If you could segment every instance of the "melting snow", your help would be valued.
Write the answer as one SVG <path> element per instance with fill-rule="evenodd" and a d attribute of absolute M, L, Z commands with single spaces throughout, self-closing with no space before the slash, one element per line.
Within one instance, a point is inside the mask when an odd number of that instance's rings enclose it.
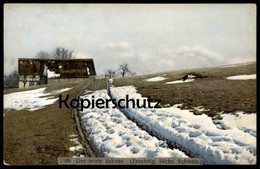
<path fill-rule="evenodd" d="M 202 158 L 206 164 L 256 164 L 256 138 L 257 137 L 244 130 L 240 130 L 241 126 L 237 125 L 238 121 L 228 125 L 232 126 L 232 128 L 225 130 L 218 129 L 210 117 L 204 114 L 200 115 L 193 115 L 193 113 L 188 110 L 181 110 L 176 105 L 170 108 L 154 109 L 134 109 L 132 108 L 124 109 L 126 114 L 140 125 L 145 126 L 148 130 L 162 138 L 169 140 L 172 143 L 183 148 L 183 149 L 194 157 L 198 157 Z M 131 99 L 142 99 L 141 95 L 137 93 L 136 89 L 132 86 L 125 86 L 123 87 L 111 87 L 111 97 L 117 99 L 124 98 L 127 93 Z M 252 125 L 256 126 L 255 120 L 251 121 Z M 224 117 L 224 124 L 226 121 L 226 117 Z M 244 122 L 244 119 L 239 122 Z M 241 116 L 242 118 L 246 116 Z"/>
<path fill-rule="evenodd" d="M 256 113 L 248 114 L 243 114 L 243 112 L 239 112 L 235 114 L 237 115 L 229 114 L 224 114 L 220 115 L 224 118 L 222 119 L 223 123 L 224 123 L 231 128 L 240 127 L 242 128 L 243 127 L 249 128 L 255 130 L 256 130 Z"/>
<path fill-rule="evenodd" d="M 232 129 L 237 128 L 256 137 L 256 113 L 248 114 L 243 114 L 243 112 L 237 112 L 236 115 L 230 114 L 224 114 L 220 115 L 224 118 L 221 120 L 217 120 L 215 121 L 224 127 L 222 128 L 228 129 Z"/>
<path fill-rule="evenodd" d="M 79 141 L 77 137 L 79 137 L 77 135 L 73 134 L 68 137 L 73 138 L 69 140 L 73 142 L 74 142 L 75 146 L 70 147 L 69 150 L 73 152 L 77 152 L 81 151 L 82 152 L 81 150 L 83 150 L 83 146 L 82 145 Z M 83 154 L 79 154 L 79 156 L 72 156 L 75 157 L 84 157 L 84 155 Z"/>
<path fill-rule="evenodd" d="M 161 77 L 159 76 L 157 77 L 146 79 L 146 81 L 154 82 L 157 81 L 161 81 L 166 79 L 168 78 Z"/>
<path fill-rule="evenodd" d="M 164 83 L 166 84 L 170 84 L 183 83 L 191 82 L 195 80 L 194 78 L 197 77 L 192 74 L 190 74 L 186 77 L 188 78 L 184 80 L 182 79 L 183 80 L 179 80 L 168 82 Z"/>
<path fill-rule="evenodd" d="M 69 148 L 71 152 L 72 151 L 78 151 L 83 149 L 82 145 L 80 144 L 76 146 L 74 146 Z"/>
<path fill-rule="evenodd" d="M 185 83 L 194 81 L 194 79 L 186 79 L 188 80 L 183 81 L 185 80 L 178 80 L 164 83 L 167 84 L 172 84 L 181 83 Z"/>
<path fill-rule="evenodd" d="M 66 88 L 59 90 L 53 91 L 49 93 L 44 93 L 46 87 L 43 88 L 41 88 L 33 90 L 18 92 L 7 94 L 4 95 L 4 109 L 14 109 L 19 110 L 26 109 L 30 111 L 32 111 L 40 109 L 47 105 L 53 104 L 54 102 L 58 100 L 58 98 L 54 98 L 54 96 L 50 96 L 48 95 L 52 95 L 67 91 L 73 88 Z M 47 97 L 42 97 L 44 96 L 49 96 Z"/>
<path fill-rule="evenodd" d="M 75 143 L 73 144 L 76 144 L 76 146 L 73 146 L 69 148 L 71 152 L 72 151 L 78 151 L 83 149 L 83 147 L 80 143 L 78 139 L 79 138 L 74 138 L 69 140 Z"/>
<path fill-rule="evenodd" d="M 227 79 L 232 80 L 243 80 L 256 79 L 256 74 L 251 74 L 253 75 L 243 75 L 231 76 L 227 77 Z"/>
<path fill-rule="evenodd" d="M 175 149 L 173 150 L 166 147 L 167 146 L 165 141 L 161 141 L 147 133 L 147 132 L 140 129 L 136 124 L 129 120 L 117 109 L 112 108 L 112 104 L 110 104 L 110 108 L 106 109 L 93 108 L 91 109 L 85 109 L 79 113 L 82 124 L 86 130 L 88 136 L 91 141 L 98 150 L 107 157 L 113 157 L 117 158 L 124 157 L 150 157 L 148 158 L 157 157 L 187 157 L 184 153 L 180 151 Z M 109 99 L 109 97 L 106 90 L 102 90 L 100 91 L 96 91 L 92 94 L 81 97 L 91 99 L 93 94 L 97 98 Z"/>

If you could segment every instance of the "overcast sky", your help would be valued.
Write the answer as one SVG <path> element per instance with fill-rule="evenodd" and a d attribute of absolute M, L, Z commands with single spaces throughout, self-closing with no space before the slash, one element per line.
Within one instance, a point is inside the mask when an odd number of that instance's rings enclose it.
<path fill-rule="evenodd" d="M 64 47 L 73 50 L 78 58 L 90 57 L 94 59 L 95 67 L 98 74 L 102 74 L 107 69 L 117 69 L 119 64 L 124 63 L 128 63 L 131 69 L 138 74 L 151 73 L 172 70 L 201 67 L 256 61 L 256 6 L 252 4 L 241 5 L 237 4 L 233 5 L 214 4 L 210 5 L 152 4 L 147 5 L 141 4 L 131 5 L 109 4 L 98 5 L 92 4 L 54 4 L 5 4 L 4 9 L 4 74 L 8 74 L 17 69 L 18 65 L 17 58 L 33 58 L 40 51 L 46 51 L 51 52 L 57 47 Z"/>

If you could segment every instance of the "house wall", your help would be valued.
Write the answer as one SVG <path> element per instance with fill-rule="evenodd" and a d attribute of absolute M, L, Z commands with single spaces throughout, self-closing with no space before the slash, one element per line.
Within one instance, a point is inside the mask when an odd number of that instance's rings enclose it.
<path fill-rule="evenodd" d="M 25 88 L 36 85 L 40 84 L 40 76 L 35 76 L 30 75 L 26 76 L 19 76 L 19 86 L 17 87 L 21 88 Z M 27 81 L 25 85 L 24 87 L 23 79 L 24 81 L 24 77 Z"/>
<path fill-rule="evenodd" d="M 29 87 L 29 83 L 28 81 L 25 85 L 25 87 L 24 87 L 24 83 L 20 81 L 19 82 L 19 88 L 26 88 Z"/>

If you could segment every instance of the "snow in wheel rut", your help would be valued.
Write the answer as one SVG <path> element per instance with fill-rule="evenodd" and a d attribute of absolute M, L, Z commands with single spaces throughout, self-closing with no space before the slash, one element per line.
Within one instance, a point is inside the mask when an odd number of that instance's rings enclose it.
<path fill-rule="evenodd" d="M 187 157 L 183 152 L 177 149 L 173 149 L 169 148 L 166 142 L 158 139 L 152 136 L 148 133 L 137 126 L 134 122 L 130 120 L 118 109 L 114 108 L 110 104 L 111 107 L 103 109 L 95 108 L 89 108 L 79 112 L 80 119 L 83 127 L 84 127 L 86 134 L 93 145 L 100 153 L 106 157 L 122 158 L 131 157 L 145 157 L 149 158 L 158 157 Z M 94 93 L 83 96 L 80 98 L 91 100 L 92 94 L 96 98 L 110 99 L 108 95 L 106 90 L 101 90 L 99 91 L 95 91 Z"/>

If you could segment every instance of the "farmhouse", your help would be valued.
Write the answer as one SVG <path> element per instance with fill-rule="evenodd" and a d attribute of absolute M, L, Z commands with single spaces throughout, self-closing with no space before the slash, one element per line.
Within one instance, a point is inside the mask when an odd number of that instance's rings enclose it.
<path fill-rule="evenodd" d="M 25 58 L 19 58 L 18 61 L 19 86 L 19 88 L 22 88 L 37 85 L 59 82 L 80 81 L 90 77 L 96 75 L 93 59 L 89 58 L 90 59 L 45 59 Z"/>

